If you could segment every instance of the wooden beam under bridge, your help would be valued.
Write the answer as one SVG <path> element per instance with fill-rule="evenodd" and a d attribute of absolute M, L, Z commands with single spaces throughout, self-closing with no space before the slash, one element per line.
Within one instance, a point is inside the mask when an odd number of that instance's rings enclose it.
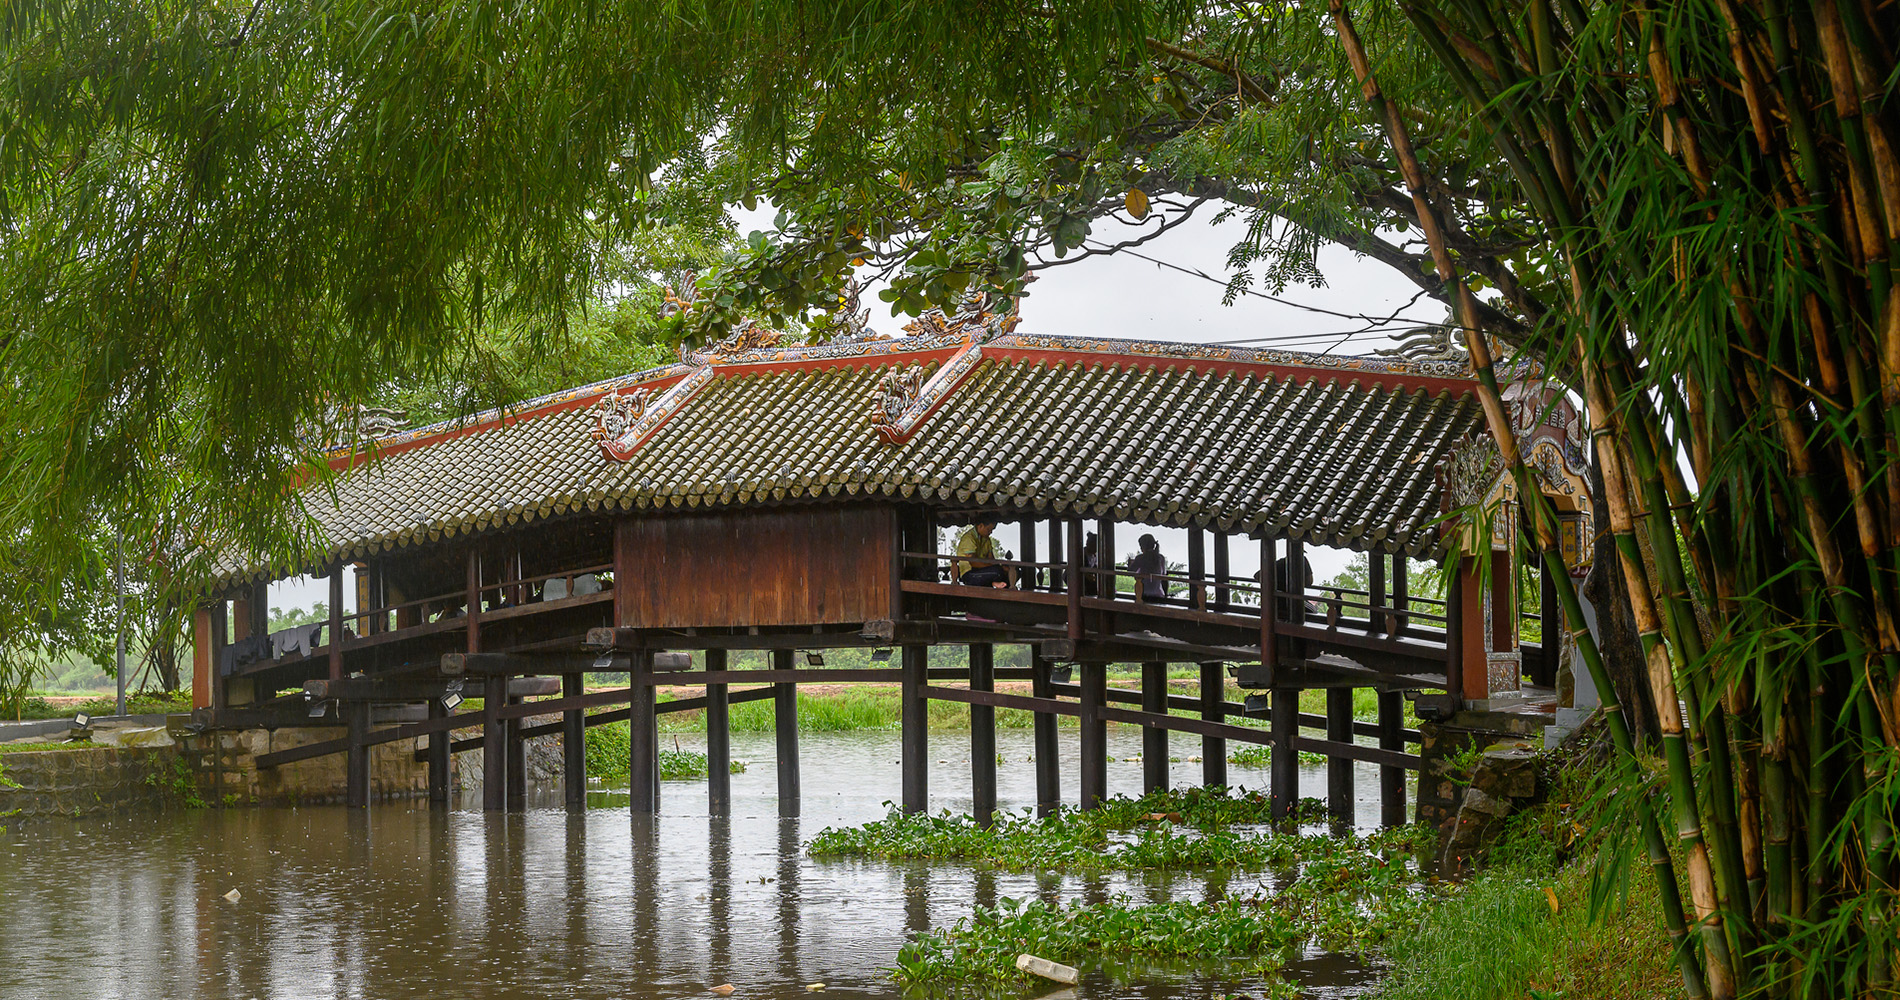
<path fill-rule="evenodd" d="M 704 695 L 657 704 L 656 713 L 663 714 L 701 710 L 708 704 Z M 768 686 L 734 692 L 727 695 L 729 704 L 771 699 L 777 693 L 773 687 Z M 583 726 L 590 727 L 624 721 L 630 719 L 630 710 L 625 708 L 584 716 Z M 563 723 L 553 722 L 520 729 L 520 738 L 527 739 L 559 733 Z M 477 736 L 469 739 L 455 741 L 451 747 L 451 753 L 479 749 L 484 745 L 484 737 Z M 540 706 L 556 704 L 554 702 L 540 702 L 511 708 L 537 708 L 530 715 L 549 714 Z M 632 689 L 619 689 L 620 700 L 625 702 Z M 427 750 L 417 750 L 415 759 L 419 762 L 425 759 Z"/>

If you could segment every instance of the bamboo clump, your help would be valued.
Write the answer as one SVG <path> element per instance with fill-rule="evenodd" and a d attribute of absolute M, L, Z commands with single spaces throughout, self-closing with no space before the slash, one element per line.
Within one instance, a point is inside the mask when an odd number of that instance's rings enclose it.
<path fill-rule="evenodd" d="M 1665 917 L 1691 997 L 1894 995 L 1896 747 L 1900 742 L 1900 642 L 1895 625 L 1900 563 L 1900 323 L 1890 246 L 1900 235 L 1900 109 L 1891 102 L 1900 25 L 1891 7 L 1856 0 L 1589 4 L 1576 0 L 1400 0 L 1405 16 L 1466 100 L 1473 130 L 1488 137 L 1550 241 L 1549 267 L 1569 289 L 1570 310 L 1522 344 L 1582 390 L 1605 486 L 1609 527 L 1633 607 L 1660 732 L 1673 852 L 1649 812 L 1644 837 L 1664 893 Z M 1499 452 L 1512 473 L 1578 644 L 1601 690 L 1611 690 L 1555 545 L 1555 522 L 1521 459 L 1463 267 L 1435 219 L 1454 210 L 1414 153 L 1402 109 L 1384 97 L 1345 0 L 1331 0 L 1339 40 L 1406 179 L 1440 279 L 1453 295 Z M 1672 857 L 1685 865 L 1693 925 L 1678 896 Z M 1613 736 L 1632 759 L 1640 750 L 1615 710 Z"/>

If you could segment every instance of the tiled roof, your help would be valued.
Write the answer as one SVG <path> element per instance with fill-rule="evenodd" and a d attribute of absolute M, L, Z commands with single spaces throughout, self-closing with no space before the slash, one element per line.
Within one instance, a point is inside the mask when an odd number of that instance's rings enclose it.
<path fill-rule="evenodd" d="M 304 502 L 331 539 L 331 557 L 349 557 L 582 511 L 685 509 L 892 497 L 949 505 L 1023 509 L 1291 536 L 1313 544 L 1424 555 L 1438 550 L 1439 466 L 1455 441 L 1483 425 L 1472 382 L 1458 363 L 1336 357 L 1154 343 L 1008 335 L 982 343 L 945 337 L 756 351 L 639 373 L 530 402 L 513 410 L 382 438 L 372 461 L 336 456 L 335 502 L 326 485 L 308 488 Z M 595 403 L 605 394 L 647 389 L 649 428 L 622 461 L 595 439 Z M 889 374 L 916 366 L 933 379 L 891 435 L 872 424 L 873 401 Z M 220 575 L 227 581 L 264 574 L 228 558 Z"/>

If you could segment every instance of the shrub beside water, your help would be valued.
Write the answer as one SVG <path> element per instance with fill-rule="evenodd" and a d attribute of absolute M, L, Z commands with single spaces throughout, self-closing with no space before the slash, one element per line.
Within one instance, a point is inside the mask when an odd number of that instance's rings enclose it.
<path fill-rule="evenodd" d="M 1432 894 L 1415 858 L 1434 835 L 1416 826 L 1363 836 L 1305 836 L 1264 826 L 1272 806 L 1263 794 L 1228 795 L 1223 789 L 1189 789 L 1110 799 L 1099 810 L 1062 812 L 1041 821 L 1026 813 L 1002 816 L 988 829 L 963 816 L 908 814 L 893 809 L 885 818 L 861 826 L 824 829 L 808 847 L 815 857 L 866 857 L 970 862 L 1014 870 L 1134 870 L 1229 869 L 1270 872 L 1273 888 L 1252 896 L 1141 905 L 1122 898 L 1105 904 L 1056 906 L 1007 900 L 947 928 L 919 935 L 901 952 L 894 975 L 905 984 L 963 981 L 1009 982 L 1021 979 L 1013 960 L 1024 951 L 1067 964 L 1092 961 L 1102 953 L 1149 958 L 1213 958 L 1238 962 L 1251 971 L 1270 972 L 1308 943 L 1332 950 L 1366 951 L 1419 918 Z"/>
<path fill-rule="evenodd" d="M 585 732 L 587 776 L 611 784 L 625 783 L 629 778 L 630 731 L 628 722 L 623 721 L 610 724 L 590 727 Z M 709 771 L 707 754 L 673 747 L 660 750 L 660 764 L 662 780 L 687 779 L 705 777 Z M 745 762 L 735 760 L 730 763 L 729 773 L 745 773 Z"/>

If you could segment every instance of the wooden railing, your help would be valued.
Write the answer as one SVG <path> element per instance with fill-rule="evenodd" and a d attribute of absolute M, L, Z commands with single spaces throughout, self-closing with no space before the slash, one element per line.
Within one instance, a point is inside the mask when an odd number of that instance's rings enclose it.
<path fill-rule="evenodd" d="M 1320 633 L 1355 636 L 1352 645 L 1415 653 L 1424 645 L 1442 648 L 1446 645 L 1444 600 L 1406 595 L 1402 605 L 1375 603 L 1371 592 L 1341 587 L 1303 587 L 1295 593 L 1271 593 L 1276 609 L 1269 622 L 1261 622 L 1260 602 L 1268 591 L 1257 578 L 1176 572 L 1136 573 L 1124 567 L 1080 566 L 1074 560 L 1062 562 L 1010 559 L 973 560 L 950 553 L 905 551 L 899 555 L 907 567 L 926 567 L 920 574 L 935 582 L 946 574 L 972 598 L 1055 605 L 1052 595 L 1066 595 L 1071 611 L 1071 636 L 1079 638 L 1079 616 L 1083 608 L 1141 614 L 1144 607 L 1160 618 L 1188 618 L 1212 624 L 1269 630 L 1284 627 L 1286 635 L 1317 639 Z M 1007 588 L 956 583 L 956 562 L 981 562 L 1013 570 L 1017 583 Z M 1160 581 L 1166 596 L 1147 595 L 1144 582 Z"/>

